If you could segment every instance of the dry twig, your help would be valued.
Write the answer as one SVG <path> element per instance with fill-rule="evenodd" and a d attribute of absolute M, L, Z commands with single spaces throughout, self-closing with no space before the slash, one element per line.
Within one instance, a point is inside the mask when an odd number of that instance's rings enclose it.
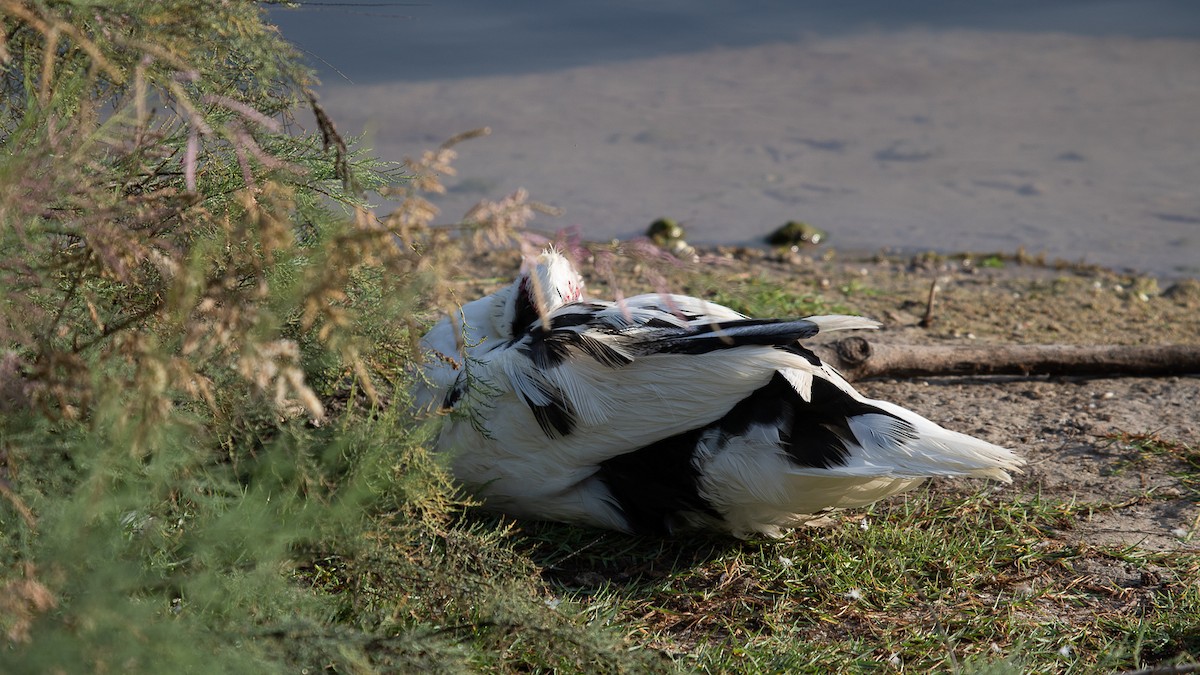
<path fill-rule="evenodd" d="M 920 327 L 924 328 L 928 328 L 933 324 L 936 295 L 939 289 L 938 284 L 938 280 L 936 277 L 931 283 L 928 294 L 927 301 L 926 310 L 923 317 L 919 323 Z"/>

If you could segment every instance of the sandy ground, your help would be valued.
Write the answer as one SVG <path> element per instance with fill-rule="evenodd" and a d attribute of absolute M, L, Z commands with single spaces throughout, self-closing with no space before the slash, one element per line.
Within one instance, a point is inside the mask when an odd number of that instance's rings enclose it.
<path fill-rule="evenodd" d="M 590 240 L 633 236 L 659 215 L 683 221 L 695 243 L 753 241 L 788 219 L 802 219 L 830 232 L 832 245 L 844 250 L 1027 250 L 1061 258 L 1174 275 L 1196 275 L 1200 263 L 1200 41 L 1090 37 L 1053 34 L 917 30 L 807 39 L 796 43 L 711 51 L 545 73 L 359 87 L 331 82 L 322 89 L 325 103 L 344 131 L 367 130 L 367 145 L 385 157 L 400 159 L 467 129 L 491 126 L 493 135 L 464 144 L 444 205 L 447 221 L 464 213 L 476 200 L 526 187 L 535 198 L 565 207 L 564 217 L 539 223 L 546 228 L 577 227 Z"/>
<path fill-rule="evenodd" d="M 1111 544 L 1156 550 L 1200 550 L 1198 495 L 1188 492 L 1171 473 L 1183 469 L 1164 458 L 1148 457 L 1106 436 L 1128 430 L 1134 433 L 1157 433 L 1163 438 L 1186 439 L 1194 449 L 1198 443 L 1196 401 L 1200 399 L 1200 377 L 1154 378 L 1073 379 L 1047 378 L 1000 381 L 968 380 L 935 380 L 864 382 L 858 388 L 869 396 L 899 402 L 946 426 L 1014 448 L 1030 462 L 1026 474 L 1017 480 L 1016 491 L 1095 506 L 1092 515 L 1049 537 L 1098 545 Z"/>

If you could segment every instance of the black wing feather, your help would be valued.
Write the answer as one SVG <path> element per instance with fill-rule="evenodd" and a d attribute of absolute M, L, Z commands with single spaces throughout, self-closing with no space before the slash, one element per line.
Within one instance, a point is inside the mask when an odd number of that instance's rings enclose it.
<path fill-rule="evenodd" d="M 522 396 L 538 424 L 547 437 L 552 438 L 567 436 L 576 428 L 576 417 L 568 402 L 562 396 L 560 391 L 548 396 L 549 403 L 542 405 L 535 404 L 526 396 Z"/>
<path fill-rule="evenodd" d="M 745 346 L 787 346 L 818 334 L 818 325 L 806 320 L 749 319 L 704 325 L 668 331 L 640 345 L 644 353 L 671 353 L 695 355 Z"/>

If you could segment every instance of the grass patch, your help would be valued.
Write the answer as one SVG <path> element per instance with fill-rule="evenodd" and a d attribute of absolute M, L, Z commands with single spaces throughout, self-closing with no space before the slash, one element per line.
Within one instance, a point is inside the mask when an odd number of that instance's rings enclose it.
<path fill-rule="evenodd" d="M 726 306 L 748 316 L 799 317 L 822 314 L 851 313 L 850 309 L 844 305 L 832 302 L 818 292 L 784 288 L 772 281 L 762 278 L 751 277 L 747 279 L 722 279 L 720 283 L 711 284 L 712 290 L 704 298 Z"/>
<path fill-rule="evenodd" d="M 1058 535 L 1086 515 L 1087 507 L 1041 499 L 928 489 L 875 506 L 861 514 L 845 514 L 829 527 L 803 529 L 784 539 L 743 543 L 726 540 L 646 540 L 547 525 L 525 527 L 525 545 L 563 601 L 585 609 L 593 621 L 622 626 L 632 637 L 674 656 L 680 666 L 706 672 L 848 672 L 885 670 L 946 671 L 1073 672 L 1132 668 L 1166 658 L 1190 658 L 1200 623 L 1200 598 L 1194 581 L 1200 557 L 1068 544 Z"/>
<path fill-rule="evenodd" d="M 1169 474 L 1177 479 L 1193 498 L 1200 496 L 1200 449 L 1183 442 L 1164 439 L 1155 432 L 1134 433 L 1124 432 L 1114 432 L 1104 436 L 1104 440 L 1120 448 L 1133 453 L 1128 462 L 1130 466 L 1141 464 L 1152 458 L 1165 458 L 1173 461 L 1174 466 L 1168 470 Z"/>

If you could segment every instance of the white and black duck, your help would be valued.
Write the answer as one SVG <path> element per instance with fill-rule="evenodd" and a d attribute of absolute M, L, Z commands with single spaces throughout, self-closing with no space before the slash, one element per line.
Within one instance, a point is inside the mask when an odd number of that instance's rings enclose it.
<path fill-rule="evenodd" d="M 583 291 L 577 272 L 551 251 L 541 257 L 532 276 L 540 281 L 533 293 L 522 293 L 524 274 L 512 287 L 464 307 L 457 321 L 479 322 L 482 332 L 469 325 L 461 367 L 433 374 L 429 381 L 445 385 L 417 397 L 427 403 L 438 399 L 451 410 L 438 440 L 439 450 L 451 453 L 452 472 L 490 507 L 518 516 L 586 524 L 629 532 L 663 534 L 689 528 L 708 528 L 741 536 L 762 533 L 773 536 L 827 509 L 863 506 L 911 488 L 930 476 L 972 476 L 1007 481 L 1023 462 L 1009 450 L 942 427 L 902 407 L 864 397 L 799 341 L 825 331 L 878 327 L 872 320 L 848 316 L 817 316 L 794 320 L 749 319 L 727 308 L 683 295 L 642 295 L 619 303 L 572 300 Z M 431 331 L 429 343 L 451 344 L 443 334 L 455 328 L 446 320 Z M 539 297 L 542 309 L 521 306 Z"/>

